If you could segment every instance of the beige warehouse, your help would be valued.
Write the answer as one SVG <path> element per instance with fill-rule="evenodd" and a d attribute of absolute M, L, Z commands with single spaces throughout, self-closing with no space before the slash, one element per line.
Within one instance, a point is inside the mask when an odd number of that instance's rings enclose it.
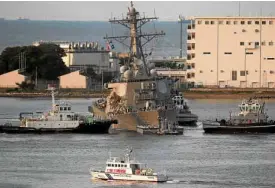
<path fill-rule="evenodd" d="M 26 80 L 26 77 L 19 73 L 19 70 L 13 70 L 15 71 L 8 72 L 1 75 L 0 76 L 0 88 L 18 88 L 18 85 L 15 83 L 21 83 Z"/>
<path fill-rule="evenodd" d="M 188 27 L 187 54 L 187 62 L 191 64 L 193 68 L 190 72 L 189 76 L 187 76 L 188 80 L 200 84 L 207 86 L 218 86 L 223 87 L 227 86 L 238 87 L 246 87 L 253 88 L 264 87 L 275 88 L 275 33 L 275 17 L 194 17 L 190 18 L 191 23 Z"/>

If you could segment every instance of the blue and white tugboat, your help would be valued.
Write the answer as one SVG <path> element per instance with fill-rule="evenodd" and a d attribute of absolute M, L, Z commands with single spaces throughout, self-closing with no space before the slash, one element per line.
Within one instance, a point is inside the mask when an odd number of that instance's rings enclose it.
<path fill-rule="evenodd" d="M 126 155 L 120 158 L 118 157 L 111 157 L 107 160 L 106 165 L 105 171 L 101 171 L 95 170 L 90 169 L 90 173 L 93 179 L 110 180 L 130 181 L 149 182 L 166 182 L 168 179 L 167 175 L 156 173 L 151 168 L 147 168 L 146 166 L 131 158 L 132 149 L 130 150 L 128 149 Z"/>
<path fill-rule="evenodd" d="M 250 98 L 251 99 L 245 100 L 244 99 L 240 105 L 239 104 L 240 111 L 238 114 L 234 115 L 230 114 L 229 120 L 227 122 L 225 119 L 213 121 L 207 121 L 203 122 L 203 128 L 206 134 L 207 133 L 229 134 L 240 133 L 275 133 L 275 124 L 273 120 L 269 120 L 268 117 L 267 113 L 265 111 L 265 102 Z"/>

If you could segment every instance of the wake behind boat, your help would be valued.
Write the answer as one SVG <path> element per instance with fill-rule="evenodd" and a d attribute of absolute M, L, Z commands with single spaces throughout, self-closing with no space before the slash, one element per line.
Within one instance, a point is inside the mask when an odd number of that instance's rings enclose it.
<path fill-rule="evenodd" d="M 155 182 L 165 182 L 169 179 L 168 178 L 167 176 L 162 174 L 156 173 L 150 168 L 148 168 L 144 165 L 133 159 L 131 157 L 132 150 L 128 150 L 128 152 L 124 156 L 120 158 L 116 157 L 111 157 L 107 160 L 106 165 L 105 171 L 101 171 L 90 169 L 90 173 L 93 179 L 98 179 L 110 181 L 111 180 L 119 180 L 134 181 Z"/>
<path fill-rule="evenodd" d="M 268 120 L 268 116 L 265 111 L 265 102 L 262 102 L 255 99 L 250 99 L 248 100 L 243 100 L 241 104 L 239 105 L 240 111 L 237 115 L 232 115 L 230 112 L 230 117 L 228 121 L 227 120 L 223 119 L 219 121 L 207 121 L 203 122 L 203 128 L 206 134 L 207 133 L 231 134 L 238 133 L 275 133 L 275 124 L 273 120 Z"/>
<path fill-rule="evenodd" d="M 48 87 L 52 94 L 52 109 L 48 112 L 26 112 L 20 113 L 20 120 L 21 126 L 13 126 L 10 124 L 5 124 L 0 127 L 0 133 L 18 133 L 16 134 L 23 133 L 85 133 L 89 134 L 94 133 L 109 133 L 109 129 L 112 124 L 118 122 L 115 120 L 104 120 L 96 119 L 92 116 L 84 116 L 76 113 L 72 111 L 72 106 L 68 102 L 64 102 L 56 103 L 54 95 L 55 95 L 55 87 Z"/>

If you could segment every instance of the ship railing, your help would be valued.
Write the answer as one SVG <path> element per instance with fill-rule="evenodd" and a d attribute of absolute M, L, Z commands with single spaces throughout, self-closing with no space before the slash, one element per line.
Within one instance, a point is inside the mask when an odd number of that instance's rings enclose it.
<path fill-rule="evenodd" d="M 101 170 L 94 170 L 91 168 L 90 167 L 89 171 L 92 172 L 105 173 L 105 171 Z"/>

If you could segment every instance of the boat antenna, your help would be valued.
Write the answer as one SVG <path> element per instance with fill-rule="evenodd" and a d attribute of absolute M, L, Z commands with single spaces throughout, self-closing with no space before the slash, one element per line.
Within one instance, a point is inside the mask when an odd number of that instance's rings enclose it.
<path fill-rule="evenodd" d="M 127 16 L 126 18 L 118 19 L 110 19 L 109 21 L 110 23 L 119 24 L 125 27 L 129 30 L 130 30 L 130 35 L 120 36 L 104 37 L 104 39 L 112 39 L 130 48 L 130 56 L 135 57 L 136 57 L 143 60 L 144 67 L 146 67 L 146 64 L 144 55 L 142 51 L 142 49 L 145 45 L 156 37 L 165 35 L 164 31 L 159 32 L 149 33 L 141 33 L 141 30 L 144 25 L 152 20 L 155 20 L 159 18 L 155 17 L 141 17 L 139 13 L 134 7 L 133 2 L 131 2 L 131 6 L 128 10 Z M 125 43 L 126 39 L 130 39 L 130 45 L 129 45 Z M 149 73 L 147 69 L 145 69 L 148 76 L 149 76 Z"/>
<path fill-rule="evenodd" d="M 46 89 L 51 91 L 52 101 L 52 110 L 56 109 L 55 108 L 55 87 L 49 84 L 48 87 L 48 89 Z"/>

